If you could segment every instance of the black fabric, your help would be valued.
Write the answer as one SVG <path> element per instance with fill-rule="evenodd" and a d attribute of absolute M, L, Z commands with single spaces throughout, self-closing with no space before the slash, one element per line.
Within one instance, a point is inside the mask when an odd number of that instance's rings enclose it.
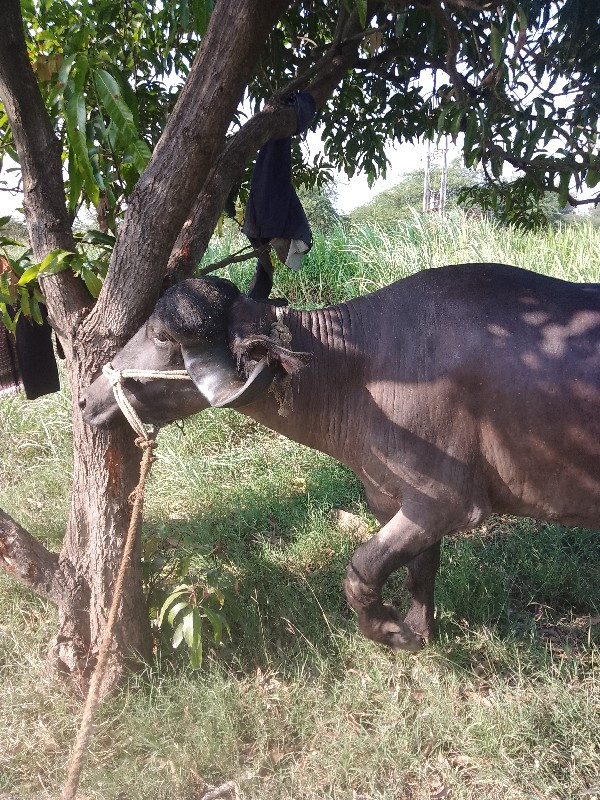
<path fill-rule="evenodd" d="M 306 215 L 291 182 L 291 137 L 269 141 L 259 151 L 254 170 L 245 215 L 243 231 L 255 247 L 277 238 L 302 240 L 310 246 L 312 239 L 310 228 Z M 313 96 L 306 92 L 299 92 L 288 97 L 283 101 L 295 109 L 297 120 L 296 135 L 305 132 L 316 111 L 316 106 Z M 264 274 L 264 269 L 259 261 L 256 268 L 253 284 L 263 292 L 268 286 L 267 298 L 272 285 L 272 276 Z"/>
<path fill-rule="evenodd" d="M 267 299 L 271 292 L 273 284 L 273 266 L 270 258 L 270 254 L 267 250 L 257 261 L 255 272 L 247 293 L 248 297 L 255 300 Z"/>
<path fill-rule="evenodd" d="M 21 384 L 15 348 L 14 338 L 6 328 L 0 323 L 0 395 L 6 393 L 10 393 L 20 389 Z"/>
<path fill-rule="evenodd" d="M 40 325 L 21 315 L 17 324 L 16 333 L 15 348 L 19 370 L 26 397 L 31 400 L 59 390 L 60 386 L 58 371 L 52 345 L 51 328 L 47 321 L 45 309 L 41 306 L 44 323 Z"/>

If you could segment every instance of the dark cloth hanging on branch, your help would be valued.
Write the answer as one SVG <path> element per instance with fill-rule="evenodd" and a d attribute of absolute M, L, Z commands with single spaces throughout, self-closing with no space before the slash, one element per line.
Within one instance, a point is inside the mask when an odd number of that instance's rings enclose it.
<path fill-rule="evenodd" d="M 59 376 L 51 338 L 51 329 L 43 306 L 42 311 L 44 322 L 40 325 L 25 317 L 20 316 L 14 337 L 0 322 L 0 395 L 23 387 L 28 400 L 32 400 L 60 389 Z"/>
<path fill-rule="evenodd" d="M 298 270 L 303 253 L 309 250 L 312 243 L 311 230 L 305 213 L 291 181 L 291 137 L 267 142 L 259 151 L 254 170 L 245 215 L 243 231 L 255 247 L 276 240 L 286 240 L 282 259 L 291 267 Z M 284 98 L 285 104 L 293 107 L 296 113 L 297 123 L 296 135 L 304 133 L 315 114 L 316 106 L 314 98 L 308 92 L 299 92 Z M 249 295 L 259 299 L 267 299 L 272 287 L 272 268 L 268 251 L 263 258 L 259 259 Z"/>
<path fill-rule="evenodd" d="M 19 390 L 21 386 L 20 374 L 18 368 L 15 343 L 14 338 L 4 326 L 0 322 L 0 395 L 13 393 Z"/>

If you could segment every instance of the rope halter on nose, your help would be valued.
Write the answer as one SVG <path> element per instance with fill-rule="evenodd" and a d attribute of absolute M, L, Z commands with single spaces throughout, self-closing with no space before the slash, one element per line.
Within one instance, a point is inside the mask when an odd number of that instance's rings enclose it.
<path fill-rule="evenodd" d="M 141 439 L 140 446 L 153 440 L 156 431 L 153 425 L 148 429 L 137 414 L 124 391 L 122 383 L 127 378 L 139 379 L 143 378 L 152 379 L 185 380 L 192 380 L 187 370 L 150 370 L 128 369 L 119 370 L 114 368 L 110 362 L 102 368 L 103 374 L 107 377 L 112 387 L 116 402 L 131 426 Z"/>

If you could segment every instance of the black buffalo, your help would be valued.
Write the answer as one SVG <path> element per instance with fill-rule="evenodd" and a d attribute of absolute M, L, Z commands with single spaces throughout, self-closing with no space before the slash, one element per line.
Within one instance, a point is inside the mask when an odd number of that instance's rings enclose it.
<path fill-rule="evenodd" d="M 396 648 L 413 649 L 432 634 L 434 585 L 442 536 L 478 525 L 494 511 L 596 528 L 600 521 L 600 285 L 578 285 L 499 264 L 467 264 L 424 271 L 364 297 L 317 311 L 297 311 L 250 300 L 229 282 L 218 278 L 190 279 L 166 291 L 148 322 L 113 360 L 115 368 L 181 369 L 185 365 L 194 382 L 126 380 L 124 389 L 143 420 L 162 424 L 212 406 L 230 406 L 289 437 L 332 456 L 350 467 L 362 481 L 370 507 L 382 525 L 380 531 L 357 549 L 349 565 L 344 589 L 365 636 Z M 81 398 L 85 419 L 92 425 L 104 424 L 119 413 L 107 378 L 98 377 Z M 404 565 L 412 604 L 404 619 L 381 599 L 381 588 L 391 573 Z"/>

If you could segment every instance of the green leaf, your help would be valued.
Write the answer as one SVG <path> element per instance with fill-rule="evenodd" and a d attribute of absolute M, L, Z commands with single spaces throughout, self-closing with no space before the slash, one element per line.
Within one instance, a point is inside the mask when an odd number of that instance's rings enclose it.
<path fill-rule="evenodd" d="M 58 72 L 57 81 L 57 87 L 58 91 L 53 94 L 52 101 L 54 102 L 63 92 L 68 83 L 71 71 L 75 63 L 81 54 L 76 53 L 67 57 L 63 62 Z"/>
<path fill-rule="evenodd" d="M 83 172 L 79 168 L 75 157 L 73 148 L 69 148 L 68 164 L 69 186 L 69 191 L 68 208 L 70 213 L 74 214 L 77 208 L 84 182 Z"/>
<path fill-rule="evenodd" d="M 167 616 L 168 622 L 173 627 L 175 619 L 180 612 L 185 609 L 190 607 L 188 598 L 184 600 L 180 600 L 172 605 Z"/>
<path fill-rule="evenodd" d="M 81 240 L 84 243 L 107 245 L 113 247 L 116 241 L 116 237 L 98 230 L 90 229 L 85 232 Z"/>
<path fill-rule="evenodd" d="M 7 330 L 14 334 L 15 332 L 17 323 L 21 313 L 20 308 L 15 314 L 12 318 L 7 309 L 6 304 L 0 302 L 0 309 L 2 313 L 2 317 L 3 323 Z"/>
<path fill-rule="evenodd" d="M 39 325 L 43 325 L 43 319 L 41 311 L 39 302 L 34 292 L 34 296 L 30 297 L 30 311 L 32 319 Z"/>
<path fill-rule="evenodd" d="M 24 286 L 37 278 L 39 272 L 40 266 L 39 264 L 35 264 L 26 269 L 21 276 L 18 282 L 17 286 Z"/>
<path fill-rule="evenodd" d="M 214 5 L 214 0 L 191 0 L 191 5 L 194 30 L 202 36 L 205 34 Z"/>
<path fill-rule="evenodd" d="M 356 0 L 356 7 L 358 14 L 360 23 L 363 28 L 366 26 L 367 18 L 367 0 Z"/>
<path fill-rule="evenodd" d="M 76 254 L 61 249 L 57 249 L 48 254 L 41 263 L 32 265 L 25 270 L 18 281 L 17 286 L 24 286 L 40 276 L 44 277 L 56 274 L 67 269 L 70 265 L 70 259 Z"/>
<path fill-rule="evenodd" d="M 13 304 L 15 301 L 15 290 L 6 274 L 0 274 L 0 302 L 5 303 Z"/>
<path fill-rule="evenodd" d="M 9 216 L 4 216 L 0 217 L 0 228 L 1 228 L 5 226 L 10 222 L 11 218 L 10 214 Z"/>
<path fill-rule="evenodd" d="M 180 622 L 176 628 L 173 635 L 172 641 L 172 645 L 175 649 L 179 647 L 183 640 L 183 622 Z"/>
<path fill-rule="evenodd" d="M 490 34 L 490 44 L 493 61 L 495 66 L 498 67 L 502 61 L 503 53 L 503 39 L 501 30 L 496 24 L 492 23 Z"/>
<path fill-rule="evenodd" d="M 183 30 L 187 30 L 189 25 L 189 8 L 187 0 L 180 0 L 179 19 L 180 24 Z"/>
<path fill-rule="evenodd" d="M 559 187 L 559 201 L 561 208 L 566 206 L 569 201 L 569 187 L 571 176 L 570 172 L 562 172 L 560 176 Z"/>
<path fill-rule="evenodd" d="M 170 606 L 174 603 L 176 599 L 182 595 L 190 593 L 190 587 L 186 586 L 179 586 L 168 596 L 164 602 L 160 612 L 158 621 L 159 625 L 162 625 L 165 616 Z"/>
<path fill-rule="evenodd" d="M 519 6 L 518 9 L 520 29 L 526 29 L 528 25 L 528 19 L 527 12 L 523 8 Z"/>
<path fill-rule="evenodd" d="M 398 13 L 396 18 L 395 27 L 395 35 L 398 39 L 402 38 L 405 28 L 408 15 L 408 8 Z"/>
<path fill-rule="evenodd" d="M 44 277 L 56 274 L 67 269 L 70 265 L 70 261 L 75 254 L 73 252 L 57 249 L 48 254 L 44 260 L 40 263 L 39 275 Z"/>
<path fill-rule="evenodd" d="M 189 649 L 190 662 L 194 668 L 200 668 L 202 661 L 201 618 L 198 609 L 194 608 L 187 613 L 182 621 L 183 629 L 183 638 Z"/>
<path fill-rule="evenodd" d="M 75 166 L 81 174 L 86 191 L 91 202 L 97 207 L 99 200 L 99 188 L 94 176 L 88 153 L 88 145 L 86 135 L 86 118 L 85 99 L 83 95 L 78 93 L 73 93 L 67 102 L 65 110 L 67 126 L 67 131 L 75 160 Z M 68 173 L 72 174 L 70 168 Z"/>
<path fill-rule="evenodd" d="M 8 246 L 13 247 L 11 246 L 15 246 L 24 247 L 23 243 L 8 237 L 0 236 L 0 246 L 4 247 Z"/>
<path fill-rule="evenodd" d="M 205 609 L 206 616 L 210 623 L 213 629 L 213 638 L 216 644 L 223 640 L 223 630 L 225 630 L 231 639 L 231 633 L 229 625 L 226 618 L 221 614 L 210 609 Z"/>
<path fill-rule="evenodd" d="M 209 621 L 213 629 L 213 638 L 216 644 L 222 640 L 223 620 L 220 614 L 217 613 L 208 608 L 204 608 L 204 614 Z"/>
<path fill-rule="evenodd" d="M 191 667 L 198 670 L 201 667 L 203 654 L 202 651 L 202 640 L 200 639 L 196 648 L 190 650 L 189 654 Z"/>
<path fill-rule="evenodd" d="M 27 289 L 20 289 L 18 298 L 20 307 L 22 311 L 25 316 L 30 317 L 31 316 L 30 305 L 30 298 Z"/>
<path fill-rule="evenodd" d="M 119 134 L 122 138 L 125 147 L 130 154 L 134 164 L 139 173 L 144 170 L 151 156 L 150 150 L 145 142 L 139 137 L 133 121 L 133 114 L 123 99 L 118 83 L 106 70 L 98 69 L 94 71 L 95 83 L 100 101 L 118 130 Z"/>
<path fill-rule="evenodd" d="M 463 118 L 465 113 L 465 109 L 460 109 L 458 113 L 452 120 L 450 127 L 450 131 L 454 138 L 456 137 L 460 131 Z"/>
<path fill-rule="evenodd" d="M 465 132 L 464 149 L 465 156 L 468 157 L 471 153 L 475 140 L 477 129 L 477 117 L 475 113 L 469 113 Z"/>
<path fill-rule="evenodd" d="M 587 174 L 586 172 L 585 182 L 588 187 L 592 188 L 596 186 L 600 180 L 600 171 L 596 169 L 588 169 Z"/>

